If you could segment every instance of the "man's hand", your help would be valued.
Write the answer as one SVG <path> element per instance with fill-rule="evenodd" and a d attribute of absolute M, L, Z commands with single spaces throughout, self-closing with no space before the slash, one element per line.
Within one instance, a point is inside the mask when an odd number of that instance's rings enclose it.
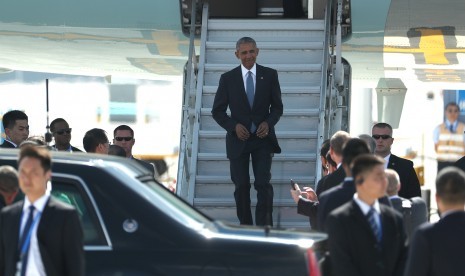
<path fill-rule="evenodd" d="M 295 202 L 298 203 L 299 199 L 306 195 L 305 194 L 305 192 L 302 192 L 300 189 L 298 184 L 296 183 L 294 184 L 295 190 L 293 189 L 290 190 L 291 194 L 292 197 Z"/>
<path fill-rule="evenodd" d="M 250 134 L 246 127 L 239 123 L 237 125 L 236 123 L 235 131 L 238 138 L 243 141 L 247 140 L 250 136 Z"/>
<path fill-rule="evenodd" d="M 314 190 L 310 187 L 303 187 L 303 188 L 306 193 L 307 199 L 311 200 L 312 201 L 316 201 L 314 202 L 318 201 L 318 198 Z"/>
<path fill-rule="evenodd" d="M 258 127 L 256 133 L 259 138 L 264 138 L 268 136 L 269 132 L 269 127 L 267 122 L 265 121 L 263 121 Z"/>

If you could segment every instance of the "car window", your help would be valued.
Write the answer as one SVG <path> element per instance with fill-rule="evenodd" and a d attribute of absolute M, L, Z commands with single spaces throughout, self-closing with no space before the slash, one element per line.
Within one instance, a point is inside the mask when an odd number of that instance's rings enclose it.
<path fill-rule="evenodd" d="M 54 177 L 52 180 L 52 188 L 51 195 L 59 200 L 75 207 L 78 212 L 84 232 L 84 245 L 89 246 L 108 245 L 105 238 L 104 234 L 94 207 L 91 203 L 91 201 L 85 190 L 81 187 L 79 182 L 73 179 L 68 179 L 61 177 Z"/>

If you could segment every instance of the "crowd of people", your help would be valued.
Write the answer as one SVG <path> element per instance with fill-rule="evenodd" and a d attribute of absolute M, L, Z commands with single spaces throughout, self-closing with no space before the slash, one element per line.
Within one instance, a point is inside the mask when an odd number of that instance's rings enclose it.
<path fill-rule="evenodd" d="M 344 131 L 337 132 L 327 141 L 323 143 L 320 152 L 323 176 L 317 185 L 316 191 L 309 187 L 300 188 L 298 184 L 294 184 L 295 188 L 290 190 L 292 197 L 296 203 L 298 213 L 309 217 L 312 229 L 328 233 L 328 240 L 324 247 L 327 253 L 323 257 L 322 267 L 325 275 L 465 275 L 465 266 L 462 261 L 465 256 L 465 239 L 462 234 L 465 229 L 465 173 L 456 166 L 445 167 L 439 172 L 436 182 L 436 200 L 441 218 L 438 223 L 428 224 L 429 212 L 426 202 L 422 199 L 419 181 L 411 161 L 398 157 L 391 153 L 391 147 L 394 141 L 392 127 L 386 123 L 378 123 L 373 126 L 371 136 L 365 135 L 354 138 Z M 326 156 L 330 156 L 337 163 L 335 172 L 331 172 Z"/>

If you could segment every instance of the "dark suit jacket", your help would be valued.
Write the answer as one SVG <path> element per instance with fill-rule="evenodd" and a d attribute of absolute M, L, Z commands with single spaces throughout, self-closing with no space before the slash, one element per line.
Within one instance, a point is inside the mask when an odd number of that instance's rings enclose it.
<path fill-rule="evenodd" d="M 412 240 L 410 244 L 410 249 L 405 273 L 404 276 L 461 276 L 465 275 L 465 212 L 459 211 L 447 215 L 434 224 L 424 224 L 418 228 L 416 232 L 414 232 Z"/>
<path fill-rule="evenodd" d="M 351 201 L 343 205 L 336 209 L 328 216 L 327 223 L 332 275 L 335 276 L 398 276 L 403 274 L 406 256 L 405 237 L 403 227 L 402 218 L 398 212 L 380 203 L 381 216 L 382 234 L 381 246 L 378 244 L 372 230 L 369 225 L 368 221 L 355 201 Z"/>
<path fill-rule="evenodd" d="M 332 211 L 346 203 L 352 200 L 354 195 L 356 191 L 355 184 L 352 179 L 346 179 L 342 184 L 332 188 L 322 193 L 319 199 L 318 214 L 317 212 L 319 230 L 325 232 L 327 231 L 326 226 L 326 220 L 328 216 Z M 379 203 L 391 207 L 388 197 L 384 197 L 379 199 Z"/>
<path fill-rule="evenodd" d="M 302 198 L 300 198 L 298 202 L 297 209 L 297 213 L 305 216 L 309 217 L 309 221 L 312 230 L 319 230 L 317 214 L 319 203 L 319 202 L 310 201 L 310 200 Z"/>
<path fill-rule="evenodd" d="M 239 123 L 250 129 L 252 122 L 258 127 L 261 122 L 266 121 L 269 127 L 269 133 L 265 139 L 271 142 L 273 152 L 277 153 L 281 152 L 275 133 L 274 127 L 283 113 L 283 105 L 277 71 L 273 69 L 256 64 L 256 77 L 255 96 L 253 106 L 254 107 L 250 108 L 245 89 L 240 65 L 232 70 L 221 75 L 212 110 L 213 117 L 217 123 L 227 131 L 226 140 L 226 149 L 228 158 L 234 158 L 240 156 L 244 148 L 246 142 L 239 139 L 235 132 L 235 127 Z M 232 116 L 228 116 L 227 111 L 228 105 Z"/>
<path fill-rule="evenodd" d="M 131 158 L 135 161 L 144 167 L 148 170 L 153 174 L 155 173 L 155 168 L 151 163 L 135 158 Z"/>
<path fill-rule="evenodd" d="M 0 148 L 16 148 L 14 145 L 6 140 L 4 140 L 4 141 L 0 146 Z"/>
<path fill-rule="evenodd" d="M 404 221 L 404 225 L 405 231 L 407 235 L 409 241 L 414 231 L 420 225 L 428 221 L 428 212 L 427 208 L 426 203 L 422 198 L 418 197 L 414 197 L 410 199 L 407 199 L 399 197 L 390 198 L 390 200 L 393 208 L 402 214 Z"/>
<path fill-rule="evenodd" d="M 464 172 L 465 170 L 465 156 L 464 156 L 458 160 L 454 163 L 454 167 L 455 166 L 463 170 Z"/>
<path fill-rule="evenodd" d="M 340 165 L 338 169 L 332 173 L 328 175 L 327 176 L 323 182 L 319 185 L 318 186 L 316 192 L 317 196 L 319 196 L 325 191 L 337 186 L 343 182 L 346 175 L 342 165 Z"/>
<path fill-rule="evenodd" d="M 340 185 L 332 188 L 322 193 L 319 199 L 318 216 L 318 226 L 320 231 L 326 231 L 325 225 L 327 216 L 335 209 L 340 206 L 346 203 L 352 199 L 355 192 L 355 185 L 352 179 L 349 181 L 345 181 Z"/>
<path fill-rule="evenodd" d="M 421 197 L 421 193 L 420 184 L 417 176 L 414 169 L 412 161 L 398 157 L 398 156 L 391 154 L 388 165 L 387 167 L 396 171 L 399 175 L 400 180 L 401 184 L 401 188 L 398 194 L 399 196 L 404 198 Z"/>
<path fill-rule="evenodd" d="M 76 275 L 84 275 L 84 270 L 83 231 L 77 212 L 74 208 L 51 197 L 50 197 L 42 213 L 37 230 L 37 237 L 39 245 L 39 249 L 44 266 L 45 271 L 48 276 Z M 0 216 L 0 275 L 9 276 L 15 275 L 18 252 L 19 229 L 22 210 L 24 202 L 21 201 L 2 209 Z"/>

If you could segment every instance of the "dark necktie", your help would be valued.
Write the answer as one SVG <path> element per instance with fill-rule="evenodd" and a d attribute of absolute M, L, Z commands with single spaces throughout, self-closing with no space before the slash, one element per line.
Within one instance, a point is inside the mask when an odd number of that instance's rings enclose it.
<path fill-rule="evenodd" d="M 454 133 L 454 129 L 453 124 L 450 124 L 449 129 L 451 133 Z"/>
<path fill-rule="evenodd" d="M 29 208 L 29 213 L 24 229 L 23 229 L 21 237 L 19 246 L 20 254 L 25 242 L 29 232 L 31 231 L 31 227 L 33 222 L 35 208 L 32 204 Z M 26 271 L 28 258 L 28 254 L 30 246 L 30 244 L 31 236 L 29 239 L 29 243 L 23 256 L 20 257 L 22 257 L 21 264 L 21 276 L 24 276 Z"/>
<path fill-rule="evenodd" d="M 367 218 L 370 226 L 378 243 L 381 241 L 381 231 L 376 221 L 375 215 L 376 216 L 375 212 L 376 212 L 374 208 L 372 207 L 371 207 L 367 215 Z"/>
<path fill-rule="evenodd" d="M 253 107 L 254 97 L 255 92 L 254 91 L 254 84 L 253 80 L 252 73 L 250 70 L 248 73 L 248 76 L 246 80 L 246 89 L 248 101 L 251 108 Z M 254 125 L 253 121 L 249 132 L 254 133 L 256 129 L 255 123 Z"/>

